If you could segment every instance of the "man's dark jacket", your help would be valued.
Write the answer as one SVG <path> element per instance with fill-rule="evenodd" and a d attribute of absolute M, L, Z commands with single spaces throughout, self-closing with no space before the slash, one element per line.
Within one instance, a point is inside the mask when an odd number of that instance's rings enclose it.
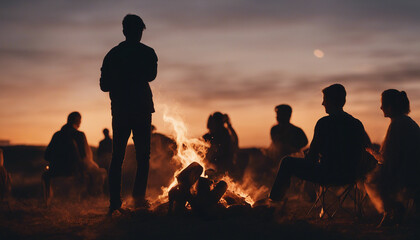
<path fill-rule="evenodd" d="M 139 42 L 134 42 L 124 41 L 109 51 L 109 53 L 105 56 L 101 70 L 100 86 L 102 91 L 109 92 L 111 102 L 112 114 L 144 114 L 155 112 L 152 97 L 152 92 L 148 83 L 156 78 L 157 70 L 157 57 L 153 49 Z"/>

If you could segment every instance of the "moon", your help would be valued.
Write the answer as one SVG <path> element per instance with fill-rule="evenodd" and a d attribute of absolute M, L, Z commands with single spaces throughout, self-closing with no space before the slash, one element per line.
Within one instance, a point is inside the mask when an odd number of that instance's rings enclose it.
<path fill-rule="evenodd" d="M 325 54 L 324 53 L 323 51 L 319 49 L 315 49 L 313 52 L 314 56 L 318 58 L 323 58 Z"/>

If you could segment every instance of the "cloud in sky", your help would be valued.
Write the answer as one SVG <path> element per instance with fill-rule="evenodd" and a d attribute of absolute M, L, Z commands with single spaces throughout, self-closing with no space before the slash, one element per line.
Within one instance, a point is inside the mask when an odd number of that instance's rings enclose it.
<path fill-rule="evenodd" d="M 379 116 L 370 114 L 369 109 L 377 110 L 380 91 L 389 88 L 400 88 L 407 91 L 413 106 L 412 116 L 419 122 L 420 89 L 418 64 L 420 60 L 419 45 L 420 2 L 407 0 L 399 1 L 300 1 L 270 0 L 194 1 L 190 0 L 170 1 L 157 0 L 143 1 L 63 1 L 43 0 L 35 2 L 18 0 L 3 2 L 0 11 L 0 103 L 7 106 L 0 114 L 0 138 L 14 138 L 13 125 L 20 119 L 28 119 L 38 114 L 32 123 L 43 127 L 30 140 L 25 140 L 24 136 L 14 141 L 31 142 L 47 143 L 52 126 L 59 127 L 68 111 L 78 109 L 86 115 L 85 125 L 89 141 L 96 142 L 102 136 L 94 123 L 100 117 L 103 124 L 109 124 L 109 101 L 106 94 L 100 92 L 98 85 L 99 71 L 102 60 L 108 50 L 122 40 L 121 27 L 122 17 L 129 12 L 140 14 L 148 27 L 144 35 L 144 42 L 155 48 L 159 58 L 159 74 L 152 86 L 155 92 L 155 100 L 158 105 L 176 102 L 185 107 L 185 114 L 191 118 L 188 124 L 193 128 L 196 135 L 205 130 L 203 123 L 209 112 L 220 109 L 230 112 L 239 119 L 246 118 L 249 110 L 256 111 L 255 116 L 261 116 L 262 120 L 255 118 L 256 126 L 237 122 L 239 135 L 243 136 L 242 143 L 263 145 L 268 141 L 267 136 L 257 133 L 261 128 L 268 129 L 272 123 L 272 106 L 282 102 L 289 102 L 296 106 L 296 122 L 304 124 L 305 131 L 310 132 L 316 119 L 307 120 L 299 111 L 318 116 L 323 114 L 320 104 L 320 90 L 331 83 L 341 82 L 348 88 L 350 109 L 359 111 L 368 122 Z M 313 56 L 313 50 L 318 48 L 325 52 L 325 57 L 319 60 Z M 378 128 L 371 128 L 375 131 L 385 131 Z M 311 109 L 317 109 L 315 115 Z"/>
<path fill-rule="evenodd" d="M 245 101 L 251 99 L 263 102 L 275 98 L 276 95 L 281 95 L 285 98 L 290 99 L 302 98 L 306 95 L 330 85 L 338 82 L 356 89 L 363 92 L 369 93 L 390 88 L 407 88 L 414 92 L 420 91 L 420 69 L 417 64 L 411 63 L 405 63 L 389 66 L 382 66 L 367 72 L 361 73 L 353 73 L 351 72 L 333 75 L 309 76 L 289 76 L 280 72 L 273 72 L 258 76 L 248 76 L 242 73 L 228 70 L 218 72 L 214 69 L 197 66 L 186 66 L 182 65 L 176 66 L 178 73 L 176 78 L 171 80 L 171 84 L 160 90 L 178 96 L 182 96 L 182 100 L 187 102 L 195 100 L 194 104 L 201 105 L 207 104 L 211 101 L 227 102 L 236 101 Z M 414 102 L 420 101 L 419 96 L 412 96 Z"/>

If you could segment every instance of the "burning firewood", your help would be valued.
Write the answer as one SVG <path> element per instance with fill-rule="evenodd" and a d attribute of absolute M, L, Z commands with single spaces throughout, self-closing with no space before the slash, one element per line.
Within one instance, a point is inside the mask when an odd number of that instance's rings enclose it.
<path fill-rule="evenodd" d="M 177 179 L 179 185 L 184 185 L 182 186 L 190 187 L 195 184 L 195 183 L 199 178 L 203 171 L 203 167 L 198 163 L 197 162 L 193 162 L 180 173 L 178 174 Z"/>
<path fill-rule="evenodd" d="M 208 178 L 200 177 L 203 171 L 203 168 L 199 163 L 193 162 L 178 175 L 177 178 L 178 184 L 169 191 L 169 213 L 175 212 L 180 213 L 186 210 L 185 206 L 189 203 L 193 211 L 200 213 L 208 212 L 215 208 L 219 201 L 225 193 L 227 189 L 227 183 L 224 181 L 220 181 L 216 183 L 212 180 Z M 194 194 L 191 193 L 192 187 L 197 183 Z"/>
<path fill-rule="evenodd" d="M 196 195 L 192 196 L 191 200 L 189 201 L 191 205 L 192 210 L 198 213 L 207 213 L 213 210 L 217 205 L 219 201 L 225 193 L 227 189 L 227 184 L 225 181 L 221 181 L 215 184 L 210 179 L 206 178 L 200 177 L 197 184 L 197 191 Z M 210 188 L 214 185 L 213 189 Z"/>
<path fill-rule="evenodd" d="M 227 191 L 223 197 L 223 198 L 228 206 L 237 205 L 249 205 L 251 204 L 247 203 L 245 198 L 238 195 L 231 191 Z"/>
<path fill-rule="evenodd" d="M 169 198 L 169 209 L 168 213 L 172 214 L 172 211 L 181 212 L 185 211 L 185 206 L 187 201 L 191 199 L 191 188 L 198 180 L 203 171 L 203 167 L 199 164 L 197 162 L 193 162 L 188 166 L 176 177 L 178 182 L 176 186 L 169 190 L 168 196 Z"/>

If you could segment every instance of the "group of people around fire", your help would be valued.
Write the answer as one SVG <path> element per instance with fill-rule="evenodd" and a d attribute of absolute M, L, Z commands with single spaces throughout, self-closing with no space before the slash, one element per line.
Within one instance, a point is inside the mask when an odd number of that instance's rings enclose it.
<path fill-rule="evenodd" d="M 308 139 L 302 129 L 290 123 L 292 108 L 285 103 L 275 107 L 277 125 L 272 127 L 270 132 L 272 143 L 263 154 L 275 164 L 278 170 L 273 182 L 269 196 L 270 201 L 283 201 L 290 184 L 292 176 L 321 185 L 330 184 L 341 185 L 363 180 L 368 194 L 378 211 L 383 214 L 383 223 L 400 221 L 405 209 L 400 197 L 414 199 L 416 206 L 420 209 L 420 129 L 416 122 L 408 116 L 410 109 L 409 101 L 406 92 L 393 89 L 386 90 L 382 93 L 381 106 L 384 116 L 391 119 L 384 141 L 379 152 L 374 149 L 361 121 L 343 110 L 346 100 L 346 90 L 342 84 L 333 84 L 323 89 L 323 105 L 328 116 L 320 118 L 316 124 L 313 138 L 304 154 L 296 155 L 308 145 Z M 145 25 L 138 15 L 127 15 L 122 22 L 125 40 L 115 47 L 105 56 L 101 70 L 100 85 L 101 90 L 109 93 L 111 104 L 113 140 L 106 128 L 103 132 L 105 137 L 98 148 L 98 163 L 95 163 L 84 133 L 78 130 L 81 123 L 81 114 L 77 112 L 70 113 L 66 123 L 61 130 L 55 133 L 45 152 L 45 158 L 49 163 L 49 168 L 42 175 L 47 203 L 51 197 L 51 179 L 60 176 L 77 176 L 81 183 L 85 185 L 90 193 L 99 192 L 107 180 L 110 199 L 109 215 L 116 211 L 125 212 L 122 207 L 121 192 L 122 167 L 128 139 L 132 132 L 136 152 L 137 170 L 132 194 L 135 208 L 146 208 L 150 206 L 146 198 L 146 190 L 149 171 L 150 147 L 152 131 L 151 118 L 154 108 L 149 83 L 156 78 L 158 58 L 154 50 L 140 42 Z M 240 165 L 238 137 L 227 114 L 216 112 L 209 116 L 207 124 L 208 132 L 202 137 L 210 146 L 206 154 L 206 160 L 219 172 L 228 174 Z M 195 199 L 213 195 L 216 203 L 227 188 L 224 182 L 219 185 L 220 191 L 211 195 L 210 184 L 204 179 L 199 182 L 203 193 Z M 1 156 L 0 167 L 0 178 L 2 185 L 9 177 L 3 166 L 3 156 Z M 203 171 L 196 166 L 194 174 L 196 181 Z M 186 183 L 191 180 L 182 180 L 183 176 L 177 177 Z"/>

